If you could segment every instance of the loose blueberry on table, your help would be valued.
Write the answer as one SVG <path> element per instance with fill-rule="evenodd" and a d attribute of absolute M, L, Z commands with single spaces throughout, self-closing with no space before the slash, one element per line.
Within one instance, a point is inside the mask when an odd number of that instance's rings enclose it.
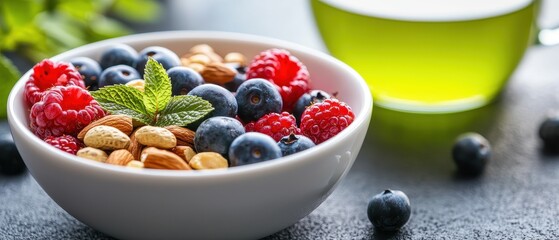
<path fill-rule="evenodd" d="M 0 153 L 3 155 L 0 158 L 0 173 L 7 174 L 15 174 L 23 172 L 26 168 L 26 167 L 17 149 L 12 137 L 9 126 L 7 121 L 0 121 Z"/>
<path fill-rule="evenodd" d="M 372 197 L 369 201 L 367 209 L 367 214 L 370 221 L 377 229 L 384 231 L 394 231 L 398 230 L 408 222 L 411 214 L 411 207 L 410 202 L 406 194 L 401 191 L 393 190 L 386 190 Z"/>
<path fill-rule="evenodd" d="M 539 127 L 538 134 L 540 138 L 543 142 L 546 149 L 547 150 L 559 151 L 559 113 L 548 115 L 540 125 Z"/>
<path fill-rule="evenodd" d="M 247 63 L 243 54 L 232 52 L 222 56 L 206 43 L 194 46 L 181 56 L 166 48 L 155 46 L 148 47 L 139 52 L 127 45 L 120 44 L 106 49 L 101 55 L 100 62 L 86 57 L 73 58 L 70 63 L 43 60 L 36 65 L 25 86 L 24 95 L 29 111 L 30 130 L 39 138 L 64 152 L 95 161 L 134 168 L 148 168 L 186 170 L 199 170 L 231 167 L 266 161 L 306 150 L 333 137 L 351 124 L 355 117 L 350 107 L 324 91 L 311 88 L 310 74 L 303 63 L 285 49 L 272 49 L 264 50 Z"/>
<path fill-rule="evenodd" d="M 482 173 L 491 155 L 491 148 L 489 142 L 481 135 L 477 133 L 465 133 L 457 138 L 452 150 L 452 156 L 457 167 L 459 171 L 464 174 L 473 175 L 478 175 Z"/>

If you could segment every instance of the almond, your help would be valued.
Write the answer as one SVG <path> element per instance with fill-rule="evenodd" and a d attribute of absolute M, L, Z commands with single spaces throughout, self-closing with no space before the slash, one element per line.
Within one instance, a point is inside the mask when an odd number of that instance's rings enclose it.
<path fill-rule="evenodd" d="M 83 141 L 86 134 L 91 128 L 102 125 L 116 128 L 127 135 L 131 135 L 129 134 L 133 131 L 132 118 L 128 116 L 124 115 L 108 115 L 93 122 L 92 122 L 79 132 L 77 136 L 78 139 Z"/>
<path fill-rule="evenodd" d="M 128 150 L 124 149 L 120 149 L 112 152 L 108 157 L 106 161 L 106 163 L 117 165 L 126 166 L 130 161 L 134 160 L 134 157 Z"/>
<path fill-rule="evenodd" d="M 154 147 L 148 147 L 142 151 L 141 157 L 140 161 L 144 163 L 145 168 L 161 169 L 180 170 L 191 170 L 190 166 L 182 159 L 177 155 L 171 152 L 164 150 L 158 149 Z"/>
<path fill-rule="evenodd" d="M 194 142 L 195 132 L 187 128 L 182 127 L 174 125 L 170 125 L 172 126 L 167 126 L 164 128 L 168 130 L 175 136 L 176 140 L 176 145 L 179 146 L 187 146 L 194 147 Z"/>
<path fill-rule="evenodd" d="M 217 84 L 224 84 L 233 81 L 236 74 L 236 71 L 233 69 L 220 62 L 213 62 L 206 65 L 205 66 L 201 73 L 202 76 L 205 82 Z"/>
<path fill-rule="evenodd" d="M 144 163 L 140 162 L 142 161 L 135 160 L 130 161 L 127 165 L 126 163 L 126 167 L 133 168 L 140 168 L 138 169 L 144 168 Z"/>
<path fill-rule="evenodd" d="M 176 146 L 175 148 L 171 149 L 172 152 L 179 156 L 183 159 L 188 163 L 192 157 L 196 154 L 194 150 L 189 146 Z"/>
<path fill-rule="evenodd" d="M 133 155 L 134 159 L 140 159 L 141 152 L 144 146 L 138 142 L 135 136 L 135 134 L 137 130 L 135 130 L 130 136 L 130 144 L 127 149 L 127 150 Z"/>

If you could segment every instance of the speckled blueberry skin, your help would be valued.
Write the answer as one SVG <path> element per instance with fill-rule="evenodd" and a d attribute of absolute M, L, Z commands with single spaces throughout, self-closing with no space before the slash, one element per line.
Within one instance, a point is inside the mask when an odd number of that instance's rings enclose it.
<path fill-rule="evenodd" d="M 163 66 L 163 68 L 167 70 L 173 67 L 179 66 L 181 65 L 180 58 L 172 51 L 166 48 L 158 46 L 152 46 L 146 48 L 139 52 L 139 57 L 134 61 L 134 66 L 143 78 L 145 66 L 147 62 L 149 57 L 151 57 Z"/>
<path fill-rule="evenodd" d="M 293 111 L 293 115 L 295 116 L 298 126 L 300 123 L 302 114 L 306 108 L 307 107 L 311 105 L 313 103 L 317 103 L 322 102 L 326 99 L 331 98 L 330 94 L 326 93 L 325 91 L 319 90 L 313 90 L 308 93 L 303 94 L 296 102 Z"/>
<path fill-rule="evenodd" d="M 232 117 L 233 118 L 236 116 L 238 107 L 237 102 L 234 95 L 226 89 L 220 86 L 213 84 L 203 84 L 192 89 L 188 94 L 189 95 L 197 96 L 211 103 L 214 108 L 209 117 L 220 116 Z"/>
<path fill-rule="evenodd" d="M 382 231 L 396 231 L 405 225 L 409 220 L 411 213 L 411 207 L 410 202 L 406 194 L 400 191 L 394 190 L 386 190 L 374 196 L 370 200 L 367 209 L 367 215 L 372 224 L 378 229 Z"/>
<path fill-rule="evenodd" d="M 204 81 L 201 75 L 197 72 L 190 68 L 179 66 L 171 68 L 167 72 L 169 77 L 172 85 L 172 96 L 179 95 L 184 95 L 188 94 L 191 90 L 200 85 L 204 84 Z"/>
<path fill-rule="evenodd" d="M 70 62 L 78 71 L 82 77 L 86 86 L 88 90 L 93 91 L 98 89 L 98 82 L 102 71 L 101 67 L 98 62 L 90 58 L 86 57 L 78 57 L 70 60 Z"/>
<path fill-rule="evenodd" d="M 252 78 L 254 79 L 249 79 L 242 83 L 237 90 L 236 95 L 237 102 L 239 107 L 238 112 L 238 116 L 246 123 L 257 120 L 266 114 L 273 112 L 280 113 L 282 108 L 282 99 L 280 94 L 274 86 L 267 80 L 260 78 Z"/>
<path fill-rule="evenodd" d="M 283 137 L 277 144 L 280 148 L 283 156 L 285 156 L 293 154 L 310 148 L 315 146 L 315 144 L 312 140 L 305 136 L 301 135 L 297 135 L 291 134 L 291 135 Z"/>
<path fill-rule="evenodd" d="M 457 138 L 452 150 L 452 156 L 457 167 L 459 172 L 463 174 L 472 175 L 478 175 L 482 173 L 491 155 L 491 148 L 489 142 L 484 137 L 479 134 L 475 133 L 465 133 Z"/>
<path fill-rule="evenodd" d="M 113 66 L 106 69 L 102 72 L 98 84 L 99 88 L 111 85 L 118 84 L 125 84 L 133 80 L 139 79 L 141 78 L 138 72 L 133 68 L 127 65 L 116 65 L 118 66 Z"/>
<path fill-rule="evenodd" d="M 210 118 L 202 122 L 196 131 L 194 141 L 196 152 L 216 152 L 227 158 L 228 158 L 229 147 L 235 138 L 245 133 L 245 130 L 241 122 L 234 118 L 219 116 Z"/>
<path fill-rule="evenodd" d="M 232 166 L 237 166 L 251 164 L 265 161 L 278 158 L 282 156 L 281 150 L 275 141 L 270 136 L 257 132 L 248 132 L 235 139 L 231 144 L 229 151 L 229 159 Z"/>
<path fill-rule="evenodd" d="M 120 65 L 124 65 L 133 66 L 135 61 L 138 57 L 138 52 L 133 48 L 127 45 L 123 44 L 117 44 L 106 50 L 102 53 L 99 61 L 100 65 L 104 70 L 112 66 Z"/>

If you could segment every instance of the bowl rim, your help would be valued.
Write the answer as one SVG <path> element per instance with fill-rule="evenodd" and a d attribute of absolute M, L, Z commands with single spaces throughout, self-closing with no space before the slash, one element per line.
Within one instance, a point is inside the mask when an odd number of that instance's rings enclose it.
<path fill-rule="evenodd" d="M 346 71 L 356 79 L 363 96 L 365 96 L 362 110 L 357 114 L 352 124 L 335 136 L 309 150 L 304 151 L 280 158 L 262 162 L 222 169 L 187 171 L 176 171 L 157 169 L 135 169 L 88 160 L 62 151 L 48 151 L 61 161 L 66 161 L 70 164 L 76 164 L 101 171 L 115 172 L 122 174 L 178 178 L 207 178 L 243 176 L 252 173 L 262 173 L 280 170 L 282 168 L 288 168 L 297 163 L 318 157 L 322 151 L 331 148 L 348 136 L 360 131 L 362 126 L 369 123 L 372 112 L 373 101 L 368 87 L 362 77 L 353 69 L 346 64 L 324 52 L 292 42 L 263 36 L 241 33 L 221 31 L 200 31 L 182 30 L 180 31 L 163 31 L 135 34 L 100 41 L 81 46 L 64 52 L 50 58 L 54 61 L 59 61 L 77 52 L 87 51 L 117 43 L 133 44 L 168 39 L 176 40 L 183 39 L 209 39 L 221 41 L 233 41 L 273 45 L 291 50 L 302 52 L 319 58 L 332 64 L 337 65 Z M 16 126 L 10 131 L 18 131 L 34 145 L 41 149 L 48 150 L 54 148 L 34 135 L 22 119 L 16 118 L 14 103 L 22 99 L 16 99 L 17 94 L 23 87 L 32 70 L 32 67 L 19 79 L 10 92 L 7 103 L 8 115 L 8 120 L 11 126 Z"/>

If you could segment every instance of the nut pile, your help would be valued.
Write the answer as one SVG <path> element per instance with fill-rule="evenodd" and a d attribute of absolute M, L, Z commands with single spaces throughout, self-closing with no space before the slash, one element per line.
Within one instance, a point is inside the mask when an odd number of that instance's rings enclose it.
<path fill-rule="evenodd" d="M 219 154 L 207 152 L 197 154 L 193 148 L 195 132 L 187 128 L 176 126 L 157 127 L 153 126 L 141 126 L 134 128 L 132 118 L 125 115 L 109 115 L 91 123 L 80 132 L 77 138 L 87 146 L 77 151 L 76 155 L 85 158 L 110 164 L 139 168 L 174 169 L 179 170 L 228 168 L 228 161 Z"/>
<path fill-rule="evenodd" d="M 178 170 L 197 170 L 225 168 L 271 160 L 309 149 L 336 135 L 352 123 L 354 114 L 349 106 L 324 91 L 310 88 L 310 75 L 305 65 L 285 49 L 272 49 L 264 50 L 249 62 L 243 54 L 236 52 L 219 55 L 209 44 L 194 45 L 181 57 L 169 49 L 157 46 L 148 47 L 139 52 L 127 45 L 119 44 L 109 48 L 102 53 L 99 62 L 86 57 L 74 58 L 68 63 L 44 60 L 35 66 L 24 91 L 25 99 L 30 109 L 30 128 L 33 133 L 51 145 L 70 154 L 100 162 L 132 168 L 144 168 Z"/>

